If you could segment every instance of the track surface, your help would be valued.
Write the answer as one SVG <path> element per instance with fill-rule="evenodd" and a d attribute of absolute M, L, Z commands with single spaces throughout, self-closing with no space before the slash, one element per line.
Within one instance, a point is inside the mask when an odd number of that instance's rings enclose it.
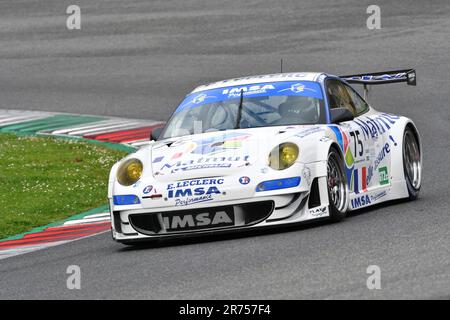
<path fill-rule="evenodd" d="M 450 91 L 448 87 L 450 76 L 450 3 L 446 1 L 378 1 L 382 11 L 382 29 L 374 32 L 366 28 L 366 8 L 372 1 L 348 1 L 344 4 L 328 5 L 329 1 L 241 1 L 194 0 L 162 1 L 76 1 L 82 8 L 82 31 L 65 30 L 65 9 L 72 2 L 52 0 L 47 1 L 4 1 L 0 3 L 0 108 L 57 111 L 146 118 L 164 120 L 186 92 L 202 82 L 251 74 L 278 72 L 280 56 L 284 58 L 286 71 L 324 71 L 336 74 L 415 67 L 418 73 L 418 87 L 395 85 L 378 87 L 371 91 L 371 104 L 381 110 L 403 114 L 415 120 L 423 137 L 424 149 L 424 173 L 423 190 L 418 201 L 374 208 L 351 216 L 343 223 L 301 228 L 285 232 L 223 238 L 213 241 L 197 241 L 131 250 L 112 242 L 108 233 L 36 252 L 0 261 L 0 298 L 191 298 L 450 298 L 450 177 L 448 163 L 450 156 Z M 373 264 L 380 266 L 382 274 L 382 290 L 368 290 L 366 268 Z M 67 290 L 66 284 L 68 265 L 80 265 L 82 290 Z"/>

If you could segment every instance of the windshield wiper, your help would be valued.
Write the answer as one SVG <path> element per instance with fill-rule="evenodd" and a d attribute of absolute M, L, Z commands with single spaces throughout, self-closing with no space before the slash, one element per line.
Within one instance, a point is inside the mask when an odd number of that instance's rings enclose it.
<path fill-rule="evenodd" d="M 236 129 L 240 128 L 240 124 L 242 115 L 243 101 L 243 95 L 244 91 L 245 90 L 241 89 L 240 97 L 240 101 L 238 107 L 236 123 L 235 129 Z"/>

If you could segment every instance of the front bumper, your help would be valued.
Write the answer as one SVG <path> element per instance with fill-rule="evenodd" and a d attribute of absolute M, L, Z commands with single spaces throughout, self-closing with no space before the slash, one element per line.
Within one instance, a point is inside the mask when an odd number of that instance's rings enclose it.
<path fill-rule="evenodd" d="M 120 242 L 139 240 L 177 237 L 189 235 L 198 235 L 272 226 L 295 223 L 328 216 L 328 197 L 322 193 L 320 204 L 313 207 L 326 207 L 318 217 L 317 211 L 312 212 L 309 197 L 312 183 L 316 178 L 317 184 L 325 184 L 326 167 L 323 163 L 318 162 L 306 165 L 299 163 L 282 173 L 285 178 L 296 174 L 301 177 L 301 183 L 295 187 L 264 192 L 255 192 L 257 184 L 271 179 L 275 176 L 261 176 L 258 180 L 251 178 L 253 183 L 246 185 L 239 185 L 234 182 L 239 177 L 225 177 L 225 183 L 221 187 L 222 194 L 211 201 L 197 203 L 184 206 L 175 206 L 167 196 L 154 200 L 141 198 L 141 203 L 134 205 L 118 206 L 110 199 L 113 239 Z M 208 218 L 212 220 L 216 212 L 233 212 L 234 220 L 232 224 L 210 223 L 206 225 L 199 226 L 192 216 L 203 212 L 212 214 Z M 181 228 L 172 228 L 174 223 Z M 169 219 L 178 218 L 176 223 Z"/>

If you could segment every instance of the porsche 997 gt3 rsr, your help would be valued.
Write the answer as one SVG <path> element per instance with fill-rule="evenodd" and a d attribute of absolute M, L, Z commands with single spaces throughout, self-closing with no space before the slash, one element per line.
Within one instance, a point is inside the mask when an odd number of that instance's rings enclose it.
<path fill-rule="evenodd" d="M 220 81 L 198 87 L 186 96 L 162 130 L 154 130 L 150 143 L 113 166 L 110 174 L 108 195 L 111 209 L 113 239 L 123 243 L 136 243 L 137 241 L 292 224 L 317 219 L 342 220 L 347 212 L 394 199 L 406 198 L 415 199 L 421 187 L 422 163 L 420 136 L 414 123 L 408 118 L 375 110 L 349 84 L 363 84 L 366 92 L 369 85 L 401 82 L 416 85 L 416 72 L 411 69 L 378 73 L 343 76 L 339 77 L 322 73 L 292 73 L 265 75 Z"/>

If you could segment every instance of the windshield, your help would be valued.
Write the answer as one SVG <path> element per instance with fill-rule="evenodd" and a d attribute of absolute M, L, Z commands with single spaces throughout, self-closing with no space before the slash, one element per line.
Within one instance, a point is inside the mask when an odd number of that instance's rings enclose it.
<path fill-rule="evenodd" d="M 207 90 L 188 95 L 172 115 L 160 137 L 161 139 L 208 132 L 242 128 L 251 128 L 284 125 L 295 125 L 325 123 L 323 96 L 321 88 L 317 82 L 305 81 L 296 82 L 286 81 L 284 82 L 260 83 L 233 87 L 229 87 Z"/>

